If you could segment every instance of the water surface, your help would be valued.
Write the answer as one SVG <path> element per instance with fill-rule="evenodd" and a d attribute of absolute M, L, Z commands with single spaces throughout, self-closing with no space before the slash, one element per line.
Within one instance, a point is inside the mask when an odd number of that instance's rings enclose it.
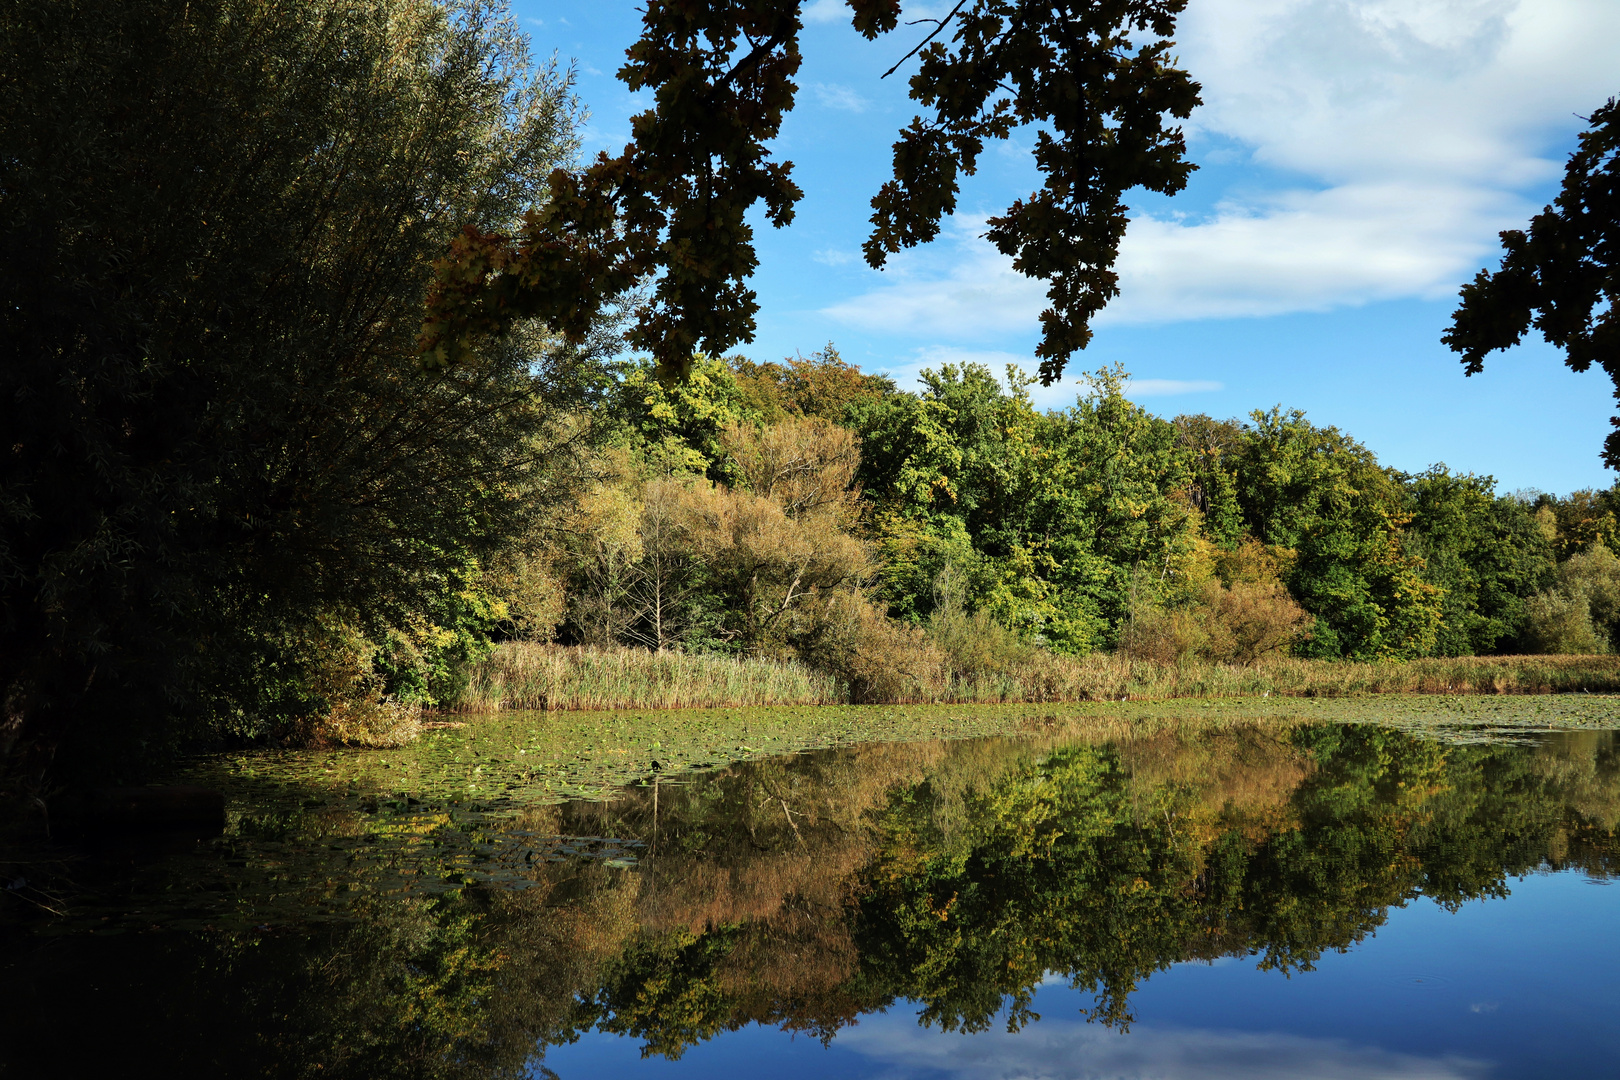
<path fill-rule="evenodd" d="M 909 739 L 772 754 L 791 728 L 714 720 L 719 737 L 682 745 L 632 724 L 533 718 L 441 731 L 415 749 L 370 755 L 257 755 L 197 762 L 192 772 L 228 786 L 231 819 L 224 836 L 98 837 L 61 849 L 78 891 L 62 898 L 64 917 L 12 921 L 0 970 L 10 1003 L 0 1014 L 0 1062 L 18 1075 L 99 1076 L 157 1060 L 170 1075 L 360 1076 L 1339 1077 L 1522 1077 L 1620 1074 L 1620 891 L 1610 882 L 1620 851 L 1620 762 L 1607 701 L 1580 703 L 1574 731 L 1567 701 L 1392 714 L 1389 701 L 1354 724 L 1306 708 L 1093 716 L 1089 722 L 1020 722 L 1018 735 L 931 739 L 932 715 L 894 723 Z M 571 783 L 599 797 L 558 801 Z"/>

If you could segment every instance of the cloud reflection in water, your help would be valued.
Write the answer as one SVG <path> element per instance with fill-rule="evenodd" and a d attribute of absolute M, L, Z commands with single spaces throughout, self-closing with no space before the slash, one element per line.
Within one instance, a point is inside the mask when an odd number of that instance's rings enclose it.
<path fill-rule="evenodd" d="M 967 1035 L 923 1029 L 908 1014 L 897 1012 L 867 1017 L 837 1037 L 837 1046 L 891 1067 L 881 1076 L 898 1078 L 921 1074 L 963 1080 L 1271 1080 L 1470 1080 L 1490 1072 L 1488 1062 L 1452 1056 L 1432 1057 L 1398 1053 L 1336 1039 L 1321 1039 L 1285 1034 L 1136 1025 L 1129 1034 L 1075 1021 L 1041 1021 L 1014 1035 L 1002 1030 Z"/>

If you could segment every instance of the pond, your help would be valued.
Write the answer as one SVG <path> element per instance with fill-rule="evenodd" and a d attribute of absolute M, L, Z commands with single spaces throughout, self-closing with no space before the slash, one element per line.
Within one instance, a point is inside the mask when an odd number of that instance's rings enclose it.
<path fill-rule="evenodd" d="M 408 749 L 362 753 L 261 753 L 193 760 L 175 778 L 227 792 L 224 832 L 70 836 L 55 848 L 57 891 L 31 894 L 57 914 L 11 915 L 1 940 L 0 1075 L 535 1077 L 815 1076 L 997 1080 L 1018 1077 L 1570 1077 L 1620 1074 L 1620 743 L 1620 700 L 1545 698 L 863 712 L 503 716 L 437 729 Z"/>

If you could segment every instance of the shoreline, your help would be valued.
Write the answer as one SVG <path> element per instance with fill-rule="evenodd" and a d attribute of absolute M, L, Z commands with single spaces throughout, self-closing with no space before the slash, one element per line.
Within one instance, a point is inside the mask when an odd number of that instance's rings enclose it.
<path fill-rule="evenodd" d="M 1051 704 L 1105 701 L 1153 701 L 1279 697 L 1352 697 L 1393 693 L 1471 695 L 1586 693 L 1620 693 L 1620 656 L 1495 656 L 1359 662 L 1280 658 L 1249 666 L 1197 663 L 1164 664 L 1104 653 L 1077 659 L 1044 654 L 1032 662 L 996 671 L 955 675 L 937 691 L 883 701 L 851 702 L 845 686 L 795 661 L 508 643 L 474 668 L 467 694 L 437 711 L 438 715 L 525 711 L 580 712 L 858 704 L 883 705 Z"/>

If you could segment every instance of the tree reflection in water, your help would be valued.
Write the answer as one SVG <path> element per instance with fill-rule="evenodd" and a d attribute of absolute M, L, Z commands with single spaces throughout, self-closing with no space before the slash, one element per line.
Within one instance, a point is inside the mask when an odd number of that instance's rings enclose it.
<path fill-rule="evenodd" d="M 1531 744 L 1453 745 L 1369 725 L 1253 725 L 1108 739 L 1007 739 L 872 745 L 738 765 L 688 784 L 631 789 L 612 804 L 570 804 L 531 810 L 509 826 L 553 834 L 638 838 L 649 844 L 633 870 L 586 860 L 535 863 L 522 890 L 471 886 L 423 898 L 362 898 L 349 921 L 251 932 L 197 931 L 29 940 L 3 975 L 15 1001 L 0 1020 L 0 1045 L 18 1073 L 69 1075 L 153 1055 L 177 1075 L 206 1069 L 233 1075 L 502 1076 L 542 1067 L 544 1049 L 596 1028 L 640 1039 L 647 1053 L 676 1057 L 696 1043 L 755 1022 L 828 1038 L 863 1014 L 906 999 L 918 1003 L 922 1024 L 951 1031 L 1030 1023 L 1035 988 L 1054 973 L 1091 994 L 1090 1020 L 1127 1028 L 1132 992 L 1153 973 L 1181 961 L 1253 955 L 1264 969 L 1307 972 L 1324 952 L 1350 948 L 1384 922 L 1389 908 L 1423 895 L 1445 906 L 1506 894 L 1508 877 L 1541 868 L 1578 868 L 1604 878 L 1616 870 L 1620 775 L 1613 732 L 1567 732 Z"/>

